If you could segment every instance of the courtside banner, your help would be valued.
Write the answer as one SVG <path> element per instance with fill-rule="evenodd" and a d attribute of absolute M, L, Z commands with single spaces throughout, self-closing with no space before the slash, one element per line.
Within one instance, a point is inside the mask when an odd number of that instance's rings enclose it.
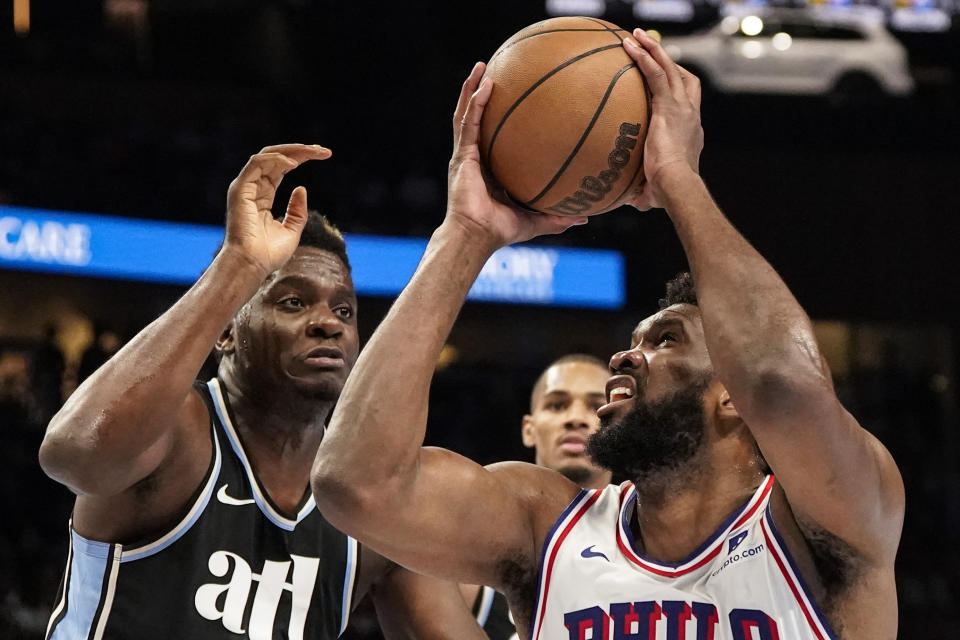
<path fill-rule="evenodd" d="M 0 206 L 0 268 L 186 285 L 192 284 L 209 264 L 224 235 L 220 226 L 165 222 L 7 206 Z M 620 252 L 517 244 L 497 251 L 484 267 L 468 298 L 488 302 L 616 309 L 625 304 L 625 263 Z M 352 266 L 355 286 L 359 295 L 394 296 L 403 288 L 413 273 L 426 247 L 426 239 L 345 234 Z"/>

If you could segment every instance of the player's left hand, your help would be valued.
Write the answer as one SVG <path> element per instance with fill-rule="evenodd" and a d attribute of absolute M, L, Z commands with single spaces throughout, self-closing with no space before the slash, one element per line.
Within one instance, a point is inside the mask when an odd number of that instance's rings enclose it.
<path fill-rule="evenodd" d="M 486 65 L 478 61 L 464 83 L 453 119 L 454 149 L 448 171 L 448 204 L 445 224 L 456 224 L 463 227 L 491 250 L 541 235 L 561 233 L 571 226 L 586 223 L 587 218 L 551 215 L 525 211 L 513 205 L 503 196 L 495 195 L 483 175 L 478 140 L 481 118 L 493 88 L 493 81 L 488 78 L 480 82 Z"/>

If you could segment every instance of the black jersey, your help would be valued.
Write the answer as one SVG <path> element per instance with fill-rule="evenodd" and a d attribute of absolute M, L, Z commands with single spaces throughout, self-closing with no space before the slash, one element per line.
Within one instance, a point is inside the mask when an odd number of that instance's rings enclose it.
<path fill-rule="evenodd" d="M 333 528 L 320 514 L 309 492 L 295 516 L 284 515 L 271 501 L 255 476 L 234 425 L 218 380 L 197 386 L 211 410 L 213 453 L 207 474 L 180 523 L 160 536 L 131 546 L 86 540 L 73 531 L 65 576 L 46 636 L 51 640 L 106 639 L 166 640 L 190 638 L 320 640 L 335 639 L 347 625 L 358 563 L 359 543 Z"/>
<path fill-rule="evenodd" d="M 478 623 L 483 629 L 491 640 L 514 640 L 518 637 L 512 615 L 509 609 L 505 596 L 490 587 L 482 586 L 475 600 L 472 612 Z"/>

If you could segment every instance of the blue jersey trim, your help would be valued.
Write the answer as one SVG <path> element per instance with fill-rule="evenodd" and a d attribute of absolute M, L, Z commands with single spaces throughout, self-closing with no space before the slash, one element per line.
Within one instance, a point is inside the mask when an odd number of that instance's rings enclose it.
<path fill-rule="evenodd" d="M 776 540 L 782 552 L 797 579 L 797 581 L 807 600 L 810 604 L 814 612 L 829 636 L 833 640 L 838 640 L 836 635 L 824 616 L 812 595 L 801 573 L 795 563 L 788 548 L 780 534 L 774 522 L 770 505 L 768 504 L 765 511 L 766 520 L 770 527 L 771 532 Z"/>
<path fill-rule="evenodd" d="M 211 394 L 215 411 L 223 426 L 232 449 L 241 462 L 250 484 L 253 498 L 258 507 L 265 517 L 278 527 L 288 531 L 293 531 L 298 523 L 310 514 L 316 506 L 312 494 L 297 515 L 296 520 L 289 519 L 276 512 L 264 497 L 252 469 L 226 408 L 226 401 L 222 393 L 222 389 L 217 379 L 213 378 L 207 384 Z"/>
<path fill-rule="evenodd" d="M 347 627 L 352 605 L 352 598 L 357 566 L 358 544 L 354 538 L 347 536 L 347 561 L 344 578 L 344 582 L 341 607 L 341 622 L 339 634 L 343 633 Z"/>
<path fill-rule="evenodd" d="M 66 612 L 53 629 L 49 640 L 72 640 L 89 637 L 100 604 L 104 583 L 112 559 L 111 544 L 87 540 L 71 529 L 71 540 L 72 558 L 69 581 L 67 588 L 68 599 Z"/>
<path fill-rule="evenodd" d="M 584 497 L 592 491 L 585 489 L 581 489 L 571 502 L 561 514 L 555 522 L 544 539 L 540 555 L 537 578 L 537 589 L 533 612 L 533 616 L 530 626 L 530 640 L 533 640 L 533 635 L 537 620 L 540 604 L 544 566 L 547 550 L 561 524 L 575 509 L 581 502 Z"/>
<path fill-rule="evenodd" d="M 767 476 L 753 496 L 721 523 L 717 529 L 695 550 L 684 559 L 675 563 L 661 561 L 652 559 L 639 552 L 629 522 L 630 505 L 637 494 L 636 488 L 633 484 L 623 502 L 620 516 L 623 532 L 633 552 L 643 561 L 653 565 L 672 569 L 676 569 L 694 560 L 717 542 L 731 525 L 745 512 L 765 485 L 769 476 Z"/>

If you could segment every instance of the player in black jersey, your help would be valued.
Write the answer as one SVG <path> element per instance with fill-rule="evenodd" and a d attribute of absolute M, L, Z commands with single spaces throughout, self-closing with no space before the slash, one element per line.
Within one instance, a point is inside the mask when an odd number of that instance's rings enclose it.
<path fill-rule="evenodd" d="M 286 173 L 308 160 L 329 158 L 331 151 L 317 146 L 291 144 L 268 147 L 252 157 L 228 189 L 225 241 L 210 266 L 188 293 L 89 378 L 51 421 L 40 452 L 43 470 L 78 494 L 70 527 L 71 544 L 64 580 L 47 630 L 47 638 L 128 638 L 141 640 L 181 638 L 332 639 L 344 630 L 352 603 L 388 574 L 393 565 L 332 527 L 318 512 L 309 489 L 309 473 L 327 418 L 359 353 L 355 294 L 344 242 L 338 231 L 318 214 L 308 212 L 305 188 L 294 189 L 282 222 L 271 214 L 276 187 Z M 205 385 L 193 382 L 213 347 L 219 358 L 218 376 Z M 401 618 L 408 614 L 400 597 L 387 608 Z M 462 637 L 480 636 L 474 627 L 453 632 Z M 439 589 L 433 605 L 442 609 L 446 593 Z M 377 589 L 378 598 L 391 602 L 391 590 Z"/>

